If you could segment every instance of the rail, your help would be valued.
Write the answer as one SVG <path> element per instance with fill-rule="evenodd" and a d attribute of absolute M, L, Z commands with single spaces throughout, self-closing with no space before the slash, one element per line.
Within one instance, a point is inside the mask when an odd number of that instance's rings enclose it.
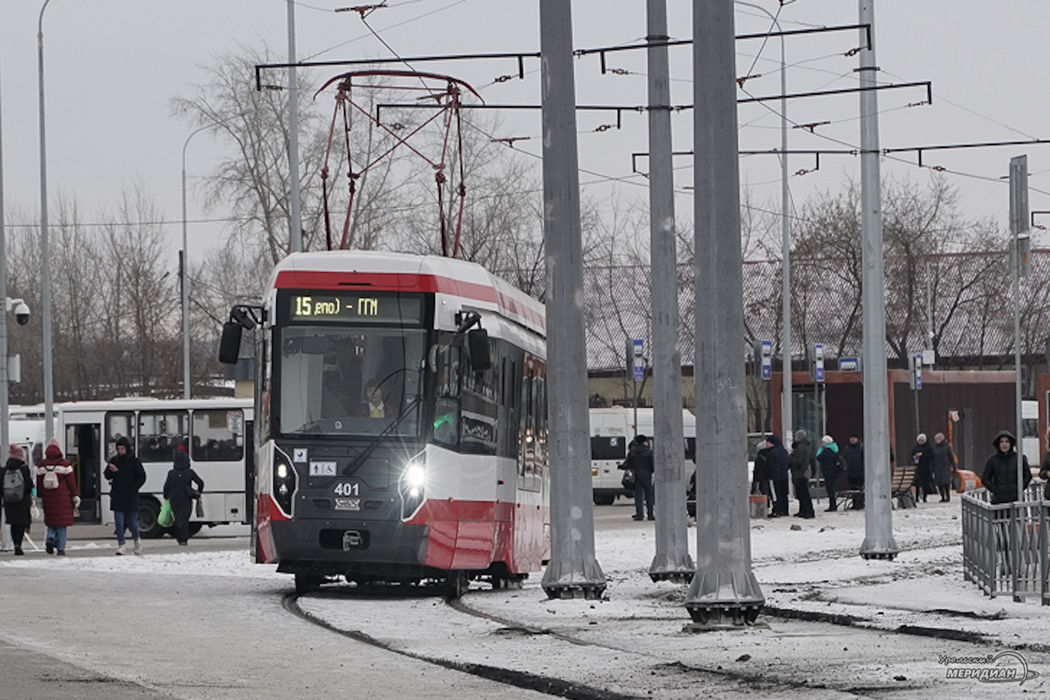
<path fill-rule="evenodd" d="M 1050 605 L 1050 556 L 1048 552 L 1048 527 L 1050 523 L 1050 502 L 1041 498 L 1043 484 L 1034 482 L 1023 494 L 1023 499 L 1017 502 L 994 505 L 990 503 L 988 489 L 982 488 L 962 494 L 963 566 L 965 580 L 973 582 L 988 596 L 1011 595 L 1016 603 L 1037 597 L 1042 605 Z"/>

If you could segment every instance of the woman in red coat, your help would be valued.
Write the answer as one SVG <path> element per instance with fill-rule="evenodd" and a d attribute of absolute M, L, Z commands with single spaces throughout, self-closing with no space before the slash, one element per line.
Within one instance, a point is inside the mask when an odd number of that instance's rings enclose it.
<path fill-rule="evenodd" d="M 46 550 L 48 554 L 65 555 L 67 536 L 67 527 L 74 523 L 74 510 L 80 504 L 75 477 L 71 463 L 64 459 L 61 447 L 57 439 L 53 438 L 47 442 L 45 457 L 36 468 L 37 495 L 42 499 L 45 524 L 47 528 Z"/>

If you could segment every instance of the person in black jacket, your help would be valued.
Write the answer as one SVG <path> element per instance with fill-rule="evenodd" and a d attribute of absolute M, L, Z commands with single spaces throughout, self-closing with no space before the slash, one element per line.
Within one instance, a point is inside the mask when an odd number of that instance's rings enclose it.
<path fill-rule="evenodd" d="M 759 493 L 766 496 L 767 507 L 772 505 L 775 500 L 771 486 L 778 466 L 776 454 L 773 445 L 764 437 L 757 445 L 757 453 L 754 461 L 752 493 Z"/>
<path fill-rule="evenodd" d="M 809 488 L 809 481 L 815 472 L 816 462 L 805 430 L 799 429 L 794 434 L 795 440 L 792 444 L 792 451 L 789 456 L 789 466 L 800 510 L 794 516 L 812 520 L 815 516 Z"/>
<path fill-rule="evenodd" d="M 647 512 L 648 520 L 655 520 L 654 511 L 654 489 L 653 485 L 654 463 L 654 457 L 645 435 L 639 434 L 633 440 L 624 464 L 624 468 L 633 470 L 635 478 L 635 487 L 634 494 L 636 510 L 633 520 L 643 520 L 643 498 Z"/>
<path fill-rule="evenodd" d="M 103 476 L 109 481 L 111 508 L 114 514 L 116 534 L 118 545 L 116 555 L 125 555 L 125 531 L 130 530 L 134 543 L 134 554 L 140 554 L 142 549 L 139 525 L 139 491 L 146 481 L 146 475 L 142 464 L 132 453 L 130 443 L 126 437 L 119 437 L 116 443 L 116 453 L 107 464 Z"/>
<path fill-rule="evenodd" d="M 170 502 L 175 519 L 175 527 L 176 539 L 180 545 L 186 545 L 189 537 L 189 520 L 192 511 L 194 498 L 198 498 L 204 488 L 204 482 L 190 466 L 187 454 L 180 448 L 174 453 L 174 466 L 168 473 L 163 489 L 163 496 Z M 195 494 L 191 493 L 192 485 L 196 485 Z"/>
<path fill-rule="evenodd" d="M 1010 431 L 1001 430 L 993 441 L 996 451 L 987 460 L 981 477 L 983 484 L 989 490 L 991 504 L 1009 503 L 1021 499 L 1017 489 L 1018 469 L 1018 454 L 1016 450 L 1016 439 Z M 1026 458 L 1021 455 L 1022 488 L 1027 488 L 1033 477 Z"/>
<path fill-rule="evenodd" d="M 789 512 L 788 500 L 789 496 L 789 479 L 790 475 L 789 456 L 787 451 L 778 435 L 773 434 L 768 437 L 767 442 L 772 448 L 770 461 L 771 461 L 772 476 L 775 495 L 773 511 L 769 518 L 787 516 Z"/>
<path fill-rule="evenodd" d="M 0 497 L 6 522 L 10 525 L 14 548 L 14 554 L 20 556 L 24 555 L 22 545 L 25 533 L 29 530 L 31 523 L 31 507 L 33 499 L 33 486 L 35 482 L 32 478 L 28 467 L 25 461 L 25 452 L 23 448 L 15 443 L 9 446 L 9 457 L 1 473 L 5 484 L 10 480 L 16 480 L 21 475 L 22 491 L 22 497 L 18 500 L 8 500 L 4 493 L 4 489 L 0 489 Z"/>
<path fill-rule="evenodd" d="M 864 447 L 858 435 L 852 434 L 843 454 L 847 465 L 847 475 L 848 485 L 851 490 L 863 491 L 865 482 Z M 861 493 L 853 498 L 853 509 L 864 509 L 864 497 Z"/>
<path fill-rule="evenodd" d="M 932 449 L 927 442 L 927 436 L 921 432 L 916 439 L 916 445 L 912 447 L 911 455 L 912 463 L 916 466 L 914 481 L 916 488 L 916 503 L 921 498 L 921 502 L 927 502 L 927 496 L 934 491 L 932 473 L 934 454 Z"/>

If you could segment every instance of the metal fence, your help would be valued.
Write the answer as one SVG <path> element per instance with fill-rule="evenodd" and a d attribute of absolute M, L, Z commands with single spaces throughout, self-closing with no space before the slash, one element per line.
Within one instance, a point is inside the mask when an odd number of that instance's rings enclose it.
<path fill-rule="evenodd" d="M 987 596 L 1011 595 L 1016 603 L 1031 598 L 1038 598 L 1042 605 L 1050 605 L 1050 557 L 1048 553 L 1048 529 L 1050 523 L 1050 501 L 1041 500 L 1043 485 L 1034 483 L 1024 492 L 1024 498 L 1017 502 L 993 505 L 989 501 L 989 492 L 984 488 L 962 494 L 962 522 L 964 578 L 976 584 Z"/>

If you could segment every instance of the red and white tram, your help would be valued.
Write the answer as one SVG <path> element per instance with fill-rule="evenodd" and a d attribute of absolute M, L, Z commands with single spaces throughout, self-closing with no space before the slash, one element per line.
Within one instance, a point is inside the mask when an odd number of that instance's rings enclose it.
<path fill-rule="evenodd" d="M 237 306 L 224 330 L 222 361 L 235 361 L 241 328 L 261 326 L 256 336 L 256 471 L 254 482 L 253 548 L 257 562 L 278 563 L 278 571 L 295 574 L 297 590 L 303 591 L 336 574 L 358 583 L 445 580 L 454 596 L 462 592 L 471 578 L 488 578 L 496 585 L 525 578 L 549 556 L 549 482 L 546 459 L 545 319 L 543 305 L 475 264 L 444 257 L 353 251 L 292 254 L 276 266 L 262 307 Z"/>

